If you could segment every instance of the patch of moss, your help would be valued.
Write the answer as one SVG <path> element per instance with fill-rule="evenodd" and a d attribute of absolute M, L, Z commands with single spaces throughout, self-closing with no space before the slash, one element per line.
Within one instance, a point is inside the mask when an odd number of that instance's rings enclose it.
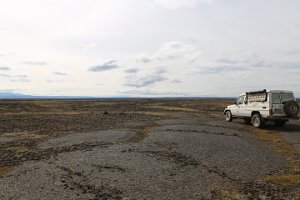
<path fill-rule="evenodd" d="M 0 167 L 0 177 L 3 176 L 7 175 L 8 174 L 13 171 L 14 167 Z"/>
<path fill-rule="evenodd" d="M 134 112 L 132 113 L 139 114 L 149 115 L 158 116 L 167 116 L 171 114 L 167 112 L 162 112 L 148 111 L 136 111 L 138 112 Z"/>
<path fill-rule="evenodd" d="M 229 191 L 222 189 L 218 187 L 216 187 L 211 191 L 212 197 L 212 199 L 216 199 L 229 200 L 236 200 L 247 199 L 247 197 L 243 194 L 240 193 L 236 191 Z"/>
<path fill-rule="evenodd" d="M 277 176 L 269 176 L 265 177 L 265 179 L 266 181 L 278 184 L 285 185 L 299 185 L 300 187 L 300 175 L 281 175 Z"/>
<path fill-rule="evenodd" d="M 161 109 L 169 111 L 182 111 L 193 112 L 197 112 L 198 110 L 186 107 L 182 107 L 170 106 L 157 105 L 148 106 L 151 108 Z"/>
<path fill-rule="evenodd" d="M 25 152 L 30 150 L 30 148 L 26 146 L 13 146 L 15 147 L 11 147 L 10 149 L 16 152 Z"/>
<path fill-rule="evenodd" d="M 265 130 L 261 129 L 254 129 L 252 130 L 259 139 L 271 144 L 272 147 L 275 148 L 275 152 L 276 152 L 284 157 L 288 164 L 289 169 L 288 170 L 285 174 L 281 175 L 273 175 L 262 178 L 266 181 L 277 184 L 290 185 L 296 186 L 300 185 L 300 163 L 298 159 L 300 157 L 300 153 L 299 148 L 296 147 L 286 142 L 283 137 L 282 134 L 272 131 Z"/>

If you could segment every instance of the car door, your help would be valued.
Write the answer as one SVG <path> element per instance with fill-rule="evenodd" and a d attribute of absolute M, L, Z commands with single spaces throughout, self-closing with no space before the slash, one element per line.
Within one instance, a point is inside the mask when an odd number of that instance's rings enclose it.
<path fill-rule="evenodd" d="M 249 108 L 248 101 L 246 99 L 246 95 L 242 95 L 240 101 L 238 105 L 239 107 L 238 112 L 239 110 L 239 116 L 247 117 L 251 116 L 251 110 Z"/>
<path fill-rule="evenodd" d="M 239 115 L 240 110 L 239 112 L 241 102 L 242 102 L 244 98 L 243 96 L 245 95 L 242 95 L 238 97 L 235 103 L 235 105 L 232 105 L 231 111 L 232 115 L 236 116 L 240 116 Z"/>
<path fill-rule="evenodd" d="M 272 98 L 270 99 L 272 99 L 271 103 L 272 107 L 271 107 L 273 115 L 274 116 L 280 116 L 284 115 L 283 107 L 283 103 L 282 105 L 281 100 L 280 93 L 272 93 Z"/>
<path fill-rule="evenodd" d="M 245 103 L 245 95 L 241 95 L 238 100 L 237 105 L 238 106 L 237 113 L 238 116 L 247 116 L 247 105 Z"/>

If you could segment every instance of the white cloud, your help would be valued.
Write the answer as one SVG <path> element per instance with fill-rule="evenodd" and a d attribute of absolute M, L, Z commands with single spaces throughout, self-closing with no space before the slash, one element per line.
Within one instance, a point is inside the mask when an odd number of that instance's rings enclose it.
<path fill-rule="evenodd" d="M 214 1 L 212 0 L 153 0 L 155 3 L 165 8 L 170 9 L 177 9 L 185 7 L 194 7 L 198 5 L 200 3 L 211 3 Z"/>
<path fill-rule="evenodd" d="M 0 64 L 0 70 L 6 71 L 10 70 L 10 68 L 6 66 L 1 66 Z"/>
<path fill-rule="evenodd" d="M 94 48 L 96 47 L 96 43 L 92 42 L 87 42 L 89 43 L 82 43 L 79 45 L 83 48 L 82 49 L 84 52 Z"/>
<path fill-rule="evenodd" d="M 108 61 L 102 64 L 94 66 L 88 68 L 88 71 L 95 72 L 99 72 L 112 70 L 118 68 L 119 68 L 119 67 L 116 60 L 111 60 L 109 61 Z"/>
<path fill-rule="evenodd" d="M 166 73 L 166 71 L 162 69 L 160 69 L 151 74 L 147 74 L 146 76 L 142 77 L 137 77 L 136 74 L 135 74 L 131 76 L 127 76 L 127 83 L 124 85 L 126 86 L 139 88 L 147 86 L 153 86 L 153 84 L 159 83 L 163 81 L 167 80 L 167 79 L 164 74 Z"/>
<path fill-rule="evenodd" d="M 69 75 L 67 73 L 63 72 L 56 71 L 58 72 L 54 72 L 54 74 L 60 76 L 64 76 Z"/>
<path fill-rule="evenodd" d="M 22 83 L 31 82 L 31 80 L 26 76 L 28 75 L 18 75 L 14 77 L 12 77 L 14 78 L 9 81 L 16 82 L 21 82 Z"/>
<path fill-rule="evenodd" d="M 153 64 L 153 62 L 157 62 L 156 63 L 160 62 L 161 64 L 166 62 L 182 60 L 183 59 L 186 61 L 193 62 L 201 57 L 202 52 L 200 48 L 197 44 L 195 44 L 188 42 L 173 41 L 169 41 L 161 44 L 159 49 L 151 54 L 152 53 L 148 54 L 143 53 L 136 56 L 136 61 L 141 63 L 148 64 L 146 63 Z"/>
<path fill-rule="evenodd" d="M 23 61 L 22 64 L 27 65 L 38 66 L 42 66 L 48 64 L 46 62 L 42 61 Z"/>

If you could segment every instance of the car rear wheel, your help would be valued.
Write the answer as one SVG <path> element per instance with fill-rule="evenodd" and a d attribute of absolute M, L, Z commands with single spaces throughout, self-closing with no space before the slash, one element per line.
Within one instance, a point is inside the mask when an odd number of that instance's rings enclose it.
<path fill-rule="evenodd" d="M 231 122 L 232 120 L 232 116 L 231 111 L 227 110 L 225 113 L 225 119 L 227 122 Z"/>
<path fill-rule="evenodd" d="M 260 115 L 261 114 L 254 114 L 252 117 L 251 121 L 253 126 L 257 128 L 259 128 L 263 126 L 263 120 Z"/>

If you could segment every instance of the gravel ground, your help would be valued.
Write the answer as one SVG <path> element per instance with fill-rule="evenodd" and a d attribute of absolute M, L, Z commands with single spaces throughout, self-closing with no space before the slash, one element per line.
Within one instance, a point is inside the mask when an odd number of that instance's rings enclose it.
<path fill-rule="evenodd" d="M 241 133 L 235 135 L 235 131 L 232 133 L 227 135 L 220 132 L 215 132 L 216 127 L 212 127 L 211 130 L 206 126 L 196 132 L 194 128 L 192 132 L 178 131 L 178 129 L 174 131 L 169 126 L 165 126 L 166 131 L 154 131 L 149 137 L 144 140 L 147 145 L 151 145 L 152 149 L 158 149 L 157 146 L 165 146 L 165 148 L 169 148 L 186 156 L 195 159 L 200 163 L 206 163 L 212 168 L 218 169 L 227 176 L 233 179 L 242 179 L 247 180 L 252 179 L 258 176 L 263 176 L 284 170 L 287 166 L 282 158 L 274 153 L 271 149 L 267 147 L 260 142 L 256 140 L 245 137 L 242 137 Z M 177 124 L 175 128 L 179 128 Z M 204 133 L 200 131 L 205 131 Z"/>
<path fill-rule="evenodd" d="M 295 147 L 300 148 L 300 125 L 299 120 L 297 121 L 292 121 L 288 123 L 285 127 L 280 130 L 280 133 L 282 133 L 287 142 L 294 145 Z"/>
<path fill-rule="evenodd" d="M 94 132 L 80 133 L 70 134 L 66 136 L 59 137 L 50 139 L 46 141 L 39 144 L 39 148 L 44 148 L 42 149 L 48 148 L 52 148 L 69 146 L 83 143 L 94 142 L 94 141 L 107 143 L 116 142 L 120 142 L 123 140 L 127 140 L 127 139 L 132 137 L 136 134 L 135 131 L 129 130 L 108 130 L 106 131 L 100 131 Z"/>
<path fill-rule="evenodd" d="M 16 160 L 19 159 L 16 165 L 1 165 L 0 170 L 0 199 L 48 200 L 57 199 L 141 199 L 222 199 L 226 191 L 234 191 L 238 194 L 233 195 L 231 199 L 297 199 L 299 192 L 296 188 L 270 184 L 261 180 L 261 178 L 270 175 L 282 175 L 288 170 L 288 164 L 283 156 L 276 153 L 273 147 L 260 140 L 251 132 L 253 128 L 238 121 L 227 123 L 222 120 L 222 115 L 216 116 L 205 113 L 185 112 L 165 112 L 162 118 L 160 109 L 156 117 L 147 116 L 148 120 L 132 118 L 119 127 L 127 127 L 118 129 L 114 128 L 98 131 L 72 132 L 51 137 L 24 141 L 0 137 L 0 143 L 3 142 L 3 152 L 8 156 L 0 156 L 4 160 L 10 155 L 14 155 Z M 287 141 L 293 142 L 298 138 L 299 128 L 295 123 L 282 132 Z M 30 150 L 22 146 L 27 143 L 31 144 Z M 1 170 L 10 172 L 1 175 Z M 13 150 L 9 145 L 15 145 Z"/>

